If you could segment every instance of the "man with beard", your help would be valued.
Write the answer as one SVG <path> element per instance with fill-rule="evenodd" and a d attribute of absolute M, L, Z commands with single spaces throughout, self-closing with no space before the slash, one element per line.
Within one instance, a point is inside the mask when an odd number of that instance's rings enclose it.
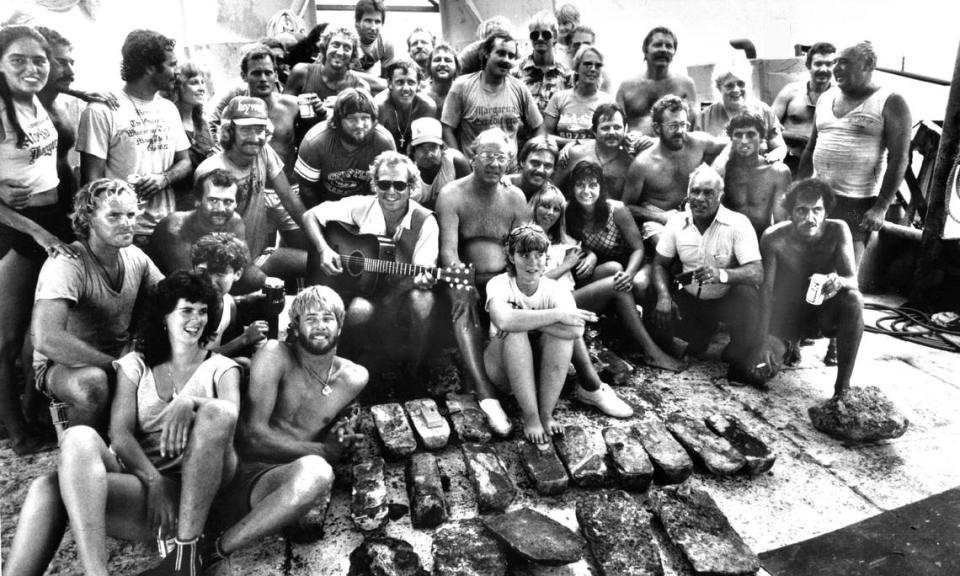
<path fill-rule="evenodd" d="M 509 182 L 520 189 L 528 200 L 546 186 L 550 187 L 554 186 L 550 179 L 554 172 L 558 151 L 556 139 L 548 135 L 541 135 L 527 141 L 521 150 L 519 156 L 520 172 L 507 176 Z"/>
<path fill-rule="evenodd" d="M 350 68 L 350 63 L 359 53 L 359 39 L 354 31 L 343 27 L 328 27 L 320 38 L 318 47 L 320 51 L 319 61 L 314 63 L 299 63 L 294 65 L 284 89 L 284 94 L 299 96 L 307 103 L 312 105 L 318 118 L 325 118 L 333 100 L 344 90 L 350 88 L 370 89 L 369 84 Z"/>
<path fill-rule="evenodd" d="M 788 155 L 784 161 L 789 167 L 792 173 L 796 173 L 802 153 L 813 127 L 814 110 L 821 94 L 832 86 L 833 71 L 836 60 L 836 49 L 833 44 L 826 42 L 818 42 L 811 46 L 807 53 L 805 63 L 810 75 L 809 80 L 802 80 L 788 84 L 778 94 L 772 105 L 773 110 L 783 126 L 783 136 L 788 147 Z"/>
<path fill-rule="evenodd" d="M 307 278 L 312 282 L 340 276 L 347 265 L 327 241 L 324 230 L 330 222 L 338 222 L 355 228 L 357 233 L 374 235 L 392 240 L 396 246 L 395 261 L 433 269 L 437 264 L 439 229 L 434 214 L 409 198 L 420 184 L 418 171 L 410 158 L 397 152 L 388 151 L 378 155 L 370 167 L 372 196 L 352 196 L 318 205 L 305 214 L 306 229 L 323 273 Z M 345 325 L 350 336 L 344 347 L 348 356 L 369 366 L 378 359 L 400 360 L 410 389 L 399 391 L 402 395 L 411 397 L 426 390 L 417 383 L 425 381 L 421 369 L 427 353 L 428 336 L 434 305 L 433 286 L 437 279 L 425 272 L 412 277 L 381 277 L 376 289 L 368 294 L 343 292 L 347 301 Z"/>
<path fill-rule="evenodd" d="M 486 302 L 485 287 L 489 279 L 505 271 L 507 262 L 502 243 L 511 229 L 529 220 L 529 211 L 523 194 L 518 188 L 503 181 L 513 145 L 506 134 L 497 127 L 480 132 L 473 144 L 473 173 L 449 184 L 442 190 L 437 200 L 437 212 L 440 224 L 440 261 L 442 266 L 464 266 L 472 264 L 476 272 L 476 289 L 450 289 L 454 334 L 470 380 L 493 430 L 502 437 L 510 433 L 512 426 L 496 397 L 494 386 L 484 370 L 482 354 L 483 333 L 478 302 Z"/>
<path fill-rule="evenodd" d="M 428 72 L 430 84 L 427 94 L 436 103 L 436 118 L 440 120 L 444 104 L 453 82 L 460 73 L 459 61 L 456 52 L 451 45 L 443 42 L 436 45 L 429 58 Z"/>
<path fill-rule="evenodd" d="M 230 173 L 237 182 L 236 209 L 243 221 L 246 242 L 255 266 L 248 266 L 236 289 L 242 293 L 259 289 L 268 275 L 290 280 L 303 275 L 306 265 L 306 250 L 288 247 L 273 248 L 276 231 L 289 216 L 299 227 L 305 209 L 298 195 L 293 192 L 283 170 L 283 164 L 274 149 L 266 145 L 269 117 L 266 104 L 261 98 L 237 96 L 229 104 L 223 114 L 219 140 L 223 150 L 204 160 L 197 168 L 195 176 L 198 181 L 207 173 L 217 169 L 223 169 Z M 276 192 L 282 207 L 275 206 L 268 198 L 267 188 Z"/>
<path fill-rule="evenodd" d="M 354 8 L 355 16 L 355 27 L 360 40 L 360 51 L 359 58 L 350 63 L 353 69 L 376 76 L 384 76 L 385 69 L 395 61 L 395 49 L 392 43 L 384 38 L 381 31 L 386 15 L 386 10 L 383 0 L 358 0 Z"/>
<path fill-rule="evenodd" d="M 726 131 L 731 140 L 731 151 L 727 160 L 724 175 L 725 186 L 724 205 L 732 210 L 746 215 L 750 220 L 759 238 L 765 229 L 776 220 L 783 220 L 782 212 L 777 204 L 786 192 L 791 182 L 790 170 L 785 164 L 778 162 L 769 165 L 759 155 L 761 137 L 765 130 L 765 124 L 762 116 L 756 112 L 744 111 L 733 117 L 728 124 Z"/>
<path fill-rule="evenodd" d="M 759 334 L 765 337 L 752 365 L 759 366 L 758 375 L 767 378 L 774 376 L 784 360 L 784 349 L 796 351 L 800 339 L 824 335 L 836 338 L 838 356 L 834 398 L 842 397 L 849 388 L 851 376 L 863 333 L 863 299 L 858 287 L 851 233 L 842 220 L 824 219 L 834 200 L 833 191 L 825 181 L 814 178 L 796 182 L 784 198 L 784 207 L 790 219 L 771 228 L 764 235 L 760 244 L 764 265 L 764 276 L 760 300 Z M 813 274 L 827 275 L 822 290 L 822 304 L 811 303 L 804 298 Z"/>
<path fill-rule="evenodd" d="M 230 91 L 218 102 L 211 114 L 209 121 L 214 138 L 217 138 L 223 113 L 234 97 L 239 96 L 259 98 L 265 103 L 272 129 L 268 143 L 279 156 L 284 165 L 285 175 L 291 176 L 296 157 L 297 142 L 295 138 L 295 129 L 299 112 L 297 98 L 279 93 L 277 89 L 277 60 L 272 50 L 263 45 L 255 45 L 243 54 L 241 61 L 241 78 L 247 85 Z"/>
<path fill-rule="evenodd" d="M 836 85 L 821 96 L 817 103 L 813 129 L 798 171 L 799 178 L 809 177 L 812 172 L 829 183 L 837 196 L 836 204 L 827 216 L 846 221 L 852 233 L 857 267 L 871 235 L 882 227 L 886 213 L 902 182 L 909 160 L 912 119 L 904 97 L 874 83 L 872 77 L 877 58 L 871 43 L 862 42 L 840 51 L 834 70 Z"/>
<path fill-rule="evenodd" d="M 629 168 L 624 189 L 623 200 L 640 225 L 644 240 L 650 243 L 651 248 L 655 248 L 661 231 L 671 216 L 679 213 L 687 192 L 689 175 L 703 162 L 706 156 L 715 156 L 725 147 L 723 142 L 703 132 L 690 132 L 686 101 L 675 95 L 667 95 L 656 101 L 652 109 L 652 124 L 655 135 L 659 138 L 656 144 L 638 155 Z"/>
<path fill-rule="evenodd" d="M 119 107 L 115 110 L 104 104 L 93 102 L 82 112 L 77 139 L 77 149 L 81 154 L 81 185 L 103 177 L 129 180 L 144 207 L 137 219 L 134 244 L 146 247 L 155 226 L 161 219 L 175 210 L 175 196 L 172 184 L 190 175 L 191 165 L 188 153 L 190 146 L 177 109 L 173 103 L 157 95 L 158 90 L 172 90 L 177 68 L 177 61 L 173 50 L 175 42 L 151 30 L 134 30 L 128 34 L 123 45 L 121 75 L 125 83 L 119 95 Z"/>
<path fill-rule="evenodd" d="M 233 481 L 221 491 L 211 510 L 212 536 L 203 549 L 203 564 L 208 570 L 238 551 L 248 548 L 263 537 L 295 523 L 315 506 L 325 508 L 334 480 L 333 467 L 360 436 L 354 433 L 351 420 L 341 416 L 367 384 L 369 376 L 365 368 L 337 355 L 337 346 L 344 320 L 344 304 L 336 293 L 325 286 L 311 286 L 300 292 L 290 305 L 287 341 L 268 340 L 251 359 L 250 380 L 257 384 L 246 389 L 236 443 L 240 462 Z"/>
<path fill-rule="evenodd" d="M 473 154 L 469 147 L 481 132 L 494 127 L 499 128 L 509 136 L 511 145 L 510 154 L 515 157 L 517 150 L 518 132 L 521 126 L 525 128 L 527 138 L 544 133 L 543 119 L 536 102 L 523 82 L 511 75 L 512 68 L 518 57 L 518 43 L 509 33 L 498 31 L 490 35 L 483 43 L 486 61 L 482 71 L 457 78 L 453 84 L 444 105 L 441 120 L 444 125 L 444 139 L 448 146 L 458 149 L 471 159 Z M 516 165 L 512 162 L 508 168 L 512 168 Z"/>
<path fill-rule="evenodd" d="M 31 332 L 35 347 L 33 362 L 36 386 L 40 391 L 69 405 L 68 416 L 71 425 L 83 424 L 102 430 L 106 422 L 116 375 L 113 364 L 124 352 L 130 340 L 134 307 L 137 299 L 164 277 L 151 260 L 133 244 L 135 222 L 138 212 L 138 197 L 123 180 L 99 179 L 83 187 L 74 199 L 73 227 L 78 239 L 71 245 L 79 256 L 48 258 L 41 270 L 36 290 Z"/>
<path fill-rule="evenodd" d="M 676 35 L 670 29 L 663 27 L 654 27 L 643 40 L 643 51 L 647 69 L 637 77 L 623 82 L 616 93 L 616 100 L 625 110 L 627 123 L 630 130 L 649 135 L 656 135 L 651 125 L 651 112 L 653 104 L 662 97 L 669 94 L 677 95 L 687 101 L 691 125 L 695 124 L 698 105 L 695 86 L 691 78 L 682 74 L 673 73 L 669 70 L 678 46 Z"/>
<path fill-rule="evenodd" d="M 720 320 L 726 325 L 730 340 L 722 355 L 724 361 L 729 362 L 728 379 L 747 383 L 755 381 L 750 360 L 755 348 L 759 297 L 757 287 L 763 279 L 763 268 L 756 236 L 747 218 L 722 206 L 723 180 L 713 168 L 702 164 L 690 175 L 686 210 L 670 219 L 657 245 L 653 268 L 653 284 L 657 304 L 651 319 L 651 333 L 659 342 L 672 343 L 675 331 L 689 342 L 688 353 L 696 355 L 705 351 Z M 672 297 L 670 271 L 678 259 L 688 280 L 673 279 L 685 286 Z"/>
<path fill-rule="evenodd" d="M 245 238 L 245 227 L 242 219 L 235 211 L 237 203 L 237 182 L 234 176 L 226 170 L 219 168 L 206 172 L 199 177 L 195 185 L 195 192 L 197 199 L 197 206 L 194 210 L 174 212 L 161 220 L 151 238 L 150 248 L 155 262 L 163 273 L 170 274 L 178 270 L 192 270 L 191 248 L 201 237 L 213 232 L 223 232 L 230 233 L 241 239 Z"/>
<path fill-rule="evenodd" d="M 429 31 L 423 28 L 418 27 L 411 32 L 407 39 L 408 56 L 415 62 L 420 69 L 422 78 L 426 79 L 428 77 L 430 56 L 434 49 L 436 42 L 434 35 Z M 422 81 L 421 88 L 425 87 Z"/>
<path fill-rule="evenodd" d="M 442 139 L 442 126 L 438 119 L 432 118 L 420 118 L 411 123 L 412 136 L 409 155 L 417 165 L 421 180 L 418 197 L 412 197 L 428 209 L 433 209 L 438 194 L 448 183 L 468 175 L 471 171 L 471 165 L 460 152 L 454 149 L 447 148 Z"/>
<path fill-rule="evenodd" d="M 421 70 L 413 60 L 401 59 L 390 65 L 387 70 L 388 89 L 375 97 L 374 102 L 377 107 L 378 123 L 389 131 L 394 140 L 396 150 L 404 151 L 411 139 L 411 125 L 414 120 L 424 117 L 434 117 L 437 113 L 433 100 L 418 93 L 421 77 Z"/>
<path fill-rule="evenodd" d="M 301 144 L 295 168 L 296 178 L 300 185 L 300 192 L 305 204 L 311 207 L 325 201 L 336 200 L 349 196 L 370 194 L 370 177 L 368 169 L 373 160 L 383 151 L 395 149 L 392 135 L 377 122 L 377 111 L 370 94 L 365 90 L 351 89 L 343 90 L 336 100 L 330 120 L 324 125 L 317 125 L 308 132 Z"/>
<path fill-rule="evenodd" d="M 602 167 L 605 190 L 610 199 L 618 200 L 622 199 L 628 170 L 634 158 L 627 148 L 624 116 L 622 107 L 615 103 L 602 103 L 595 109 L 592 119 L 592 127 L 594 134 L 594 139 L 569 143 L 559 155 L 558 167 L 553 176 L 554 183 L 565 191 L 572 168 L 582 161 L 590 161 Z"/>

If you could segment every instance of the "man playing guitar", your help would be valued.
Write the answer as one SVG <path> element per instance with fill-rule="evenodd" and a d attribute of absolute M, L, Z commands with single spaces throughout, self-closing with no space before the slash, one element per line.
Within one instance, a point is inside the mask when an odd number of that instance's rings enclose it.
<path fill-rule="evenodd" d="M 347 304 L 343 347 L 346 355 L 356 361 L 362 355 L 365 362 L 387 350 L 401 352 L 408 381 L 411 385 L 424 380 L 419 377 L 428 347 L 427 338 L 435 300 L 432 289 L 438 278 L 436 267 L 439 247 L 439 228 L 435 214 L 409 198 L 420 182 L 418 168 L 408 157 L 393 151 L 387 151 L 378 155 L 371 166 L 371 187 L 375 196 L 352 196 L 322 203 L 304 213 L 304 226 L 313 247 L 308 264 L 308 282 L 338 285 Z M 381 236 L 381 242 L 395 248 L 395 263 L 372 260 L 386 274 L 400 277 L 384 277 L 370 292 L 359 292 L 361 282 L 338 282 L 344 277 L 352 277 L 358 261 L 368 270 L 375 269 L 364 258 L 332 241 L 328 223 L 342 223 L 356 228 L 358 234 Z M 417 390 L 405 390 L 400 394 L 407 395 Z"/>

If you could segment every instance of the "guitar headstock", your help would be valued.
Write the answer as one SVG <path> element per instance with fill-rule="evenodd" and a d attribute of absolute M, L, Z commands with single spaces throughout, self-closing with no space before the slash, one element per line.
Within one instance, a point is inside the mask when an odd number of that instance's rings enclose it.
<path fill-rule="evenodd" d="M 438 279 L 447 283 L 452 287 L 459 289 L 465 289 L 475 286 L 475 270 L 472 264 L 457 266 L 449 266 L 437 269 L 437 273 Z"/>

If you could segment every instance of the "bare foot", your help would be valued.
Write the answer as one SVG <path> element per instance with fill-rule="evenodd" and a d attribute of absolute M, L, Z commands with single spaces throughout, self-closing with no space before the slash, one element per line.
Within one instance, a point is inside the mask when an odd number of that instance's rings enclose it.
<path fill-rule="evenodd" d="M 540 421 L 540 419 L 535 417 L 529 421 L 525 419 L 524 424 L 524 437 L 530 442 L 536 444 L 542 444 L 547 442 L 548 438 Z"/>
<path fill-rule="evenodd" d="M 666 354 L 661 354 L 654 356 L 644 355 L 643 360 L 646 365 L 674 372 L 681 372 L 686 369 L 686 364 Z"/>
<path fill-rule="evenodd" d="M 563 427 L 558 423 L 554 420 L 552 416 L 546 417 L 541 419 L 544 428 L 547 434 L 551 437 L 563 434 Z"/>

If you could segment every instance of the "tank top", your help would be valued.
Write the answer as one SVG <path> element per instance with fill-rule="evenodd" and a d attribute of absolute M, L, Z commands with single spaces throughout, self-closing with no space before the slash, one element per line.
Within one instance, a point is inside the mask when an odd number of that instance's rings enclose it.
<path fill-rule="evenodd" d="M 886 164 L 883 137 L 884 126 L 883 111 L 885 103 L 891 92 L 881 87 L 858 106 L 842 117 L 836 117 L 833 111 L 834 103 L 841 98 L 840 88 L 834 87 L 822 94 L 816 106 L 815 121 L 817 132 L 817 140 L 813 155 L 814 170 L 816 175 L 828 181 L 838 195 L 853 198 L 868 198 L 877 196 Z"/>

